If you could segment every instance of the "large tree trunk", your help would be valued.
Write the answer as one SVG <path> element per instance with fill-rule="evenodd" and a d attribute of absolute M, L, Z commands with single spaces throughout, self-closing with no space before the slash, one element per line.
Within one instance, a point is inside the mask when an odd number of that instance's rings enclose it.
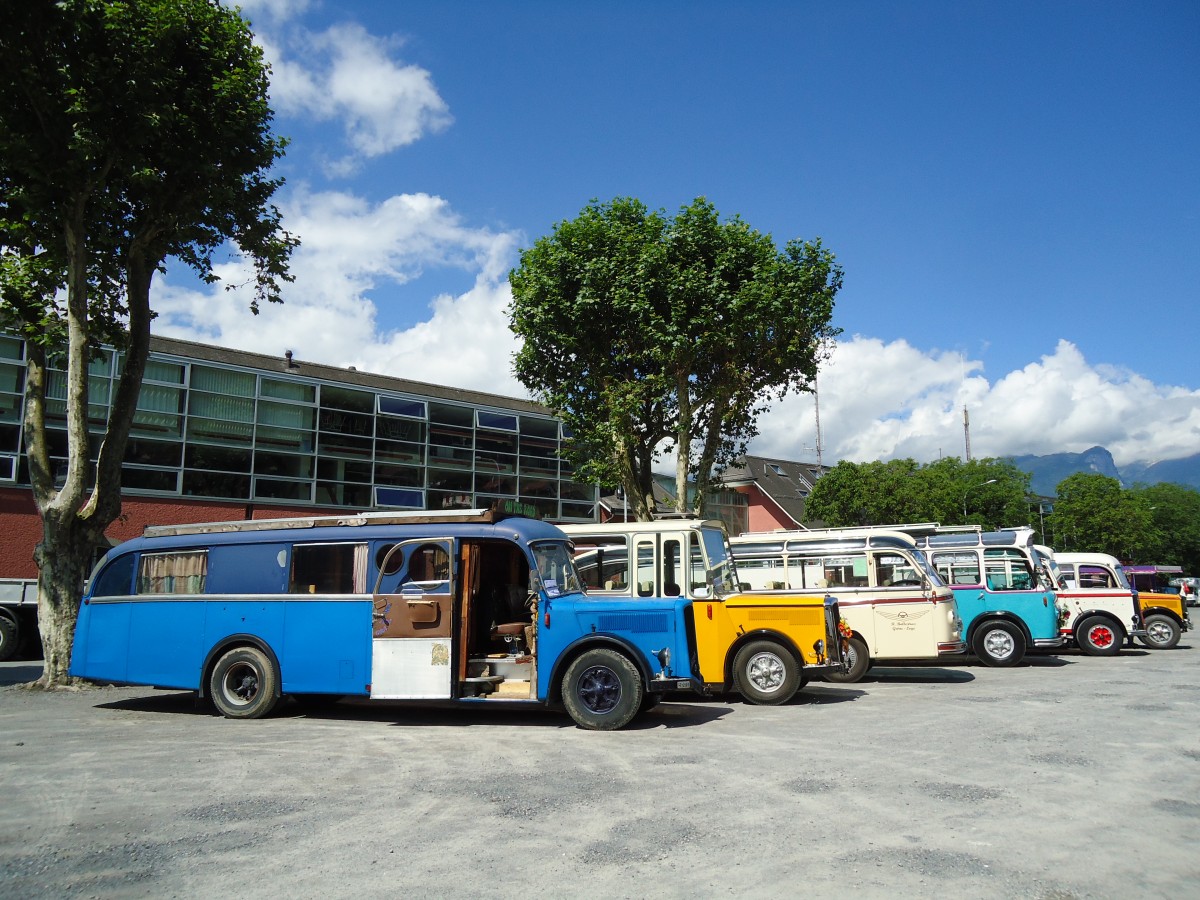
<path fill-rule="evenodd" d="M 87 577 L 94 544 L 90 528 L 74 526 L 71 522 L 59 523 L 45 522 L 42 542 L 35 549 L 35 560 L 39 567 L 38 592 L 38 620 L 44 658 L 44 671 L 37 684 L 48 689 L 62 687 L 73 682 L 68 674 L 74 635 L 84 583 Z"/>
<path fill-rule="evenodd" d="M 57 488 L 46 450 L 45 417 L 45 359 L 40 350 L 30 354 L 27 369 L 27 434 L 32 436 L 29 458 L 34 494 L 43 520 L 43 537 L 34 553 L 39 569 L 38 610 L 45 665 L 39 684 L 48 690 L 71 684 L 68 673 L 79 608 L 95 550 L 103 540 L 104 531 L 121 512 L 121 466 L 149 352 L 150 323 L 149 292 L 154 266 L 135 239 L 125 268 L 129 326 L 122 373 L 111 404 L 106 431 L 90 485 L 87 480 L 92 470 L 88 429 L 88 339 L 90 331 L 86 306 L 87 290 L 83 255 L 68 229 L 68 250 L 74 249 L 67 312 L 69 343 L 67 395 L 69 457 L 65 482 Z"/>

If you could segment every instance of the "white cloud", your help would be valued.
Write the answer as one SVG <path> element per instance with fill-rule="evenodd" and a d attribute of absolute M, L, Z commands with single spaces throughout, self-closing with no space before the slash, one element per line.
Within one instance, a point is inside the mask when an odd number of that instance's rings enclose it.
<path fill-rule="evenodd" d="M 272 66 L 271 99 L 280 113 L 313 117 L 316 121 L 340 121 L 352 153 L 330 165 L 339 175 L 352 173 L 362 159 L 381 156 L 449 126 L 453 120 L 428 71 L 416 65 L 402 63 L 393 57 L 401 41 L 373 36 L 358 24 L 341 24 L 319 33 L 297 29 L 257 35 Z"/>
<path fill-rule="evenodd" d="M 282 209 L 287 223 L 303 240 L 291 263 L 296 282 L 283 286 L 284 304 L 265 304 L 257 317 L 249 312 L 249 289 L 182 287 L 170 272 L 155 284 L 156 334 L 273 354 L 292 349 L 297 358 L 436 383 L 524 397 L 525 392 L 510 374 L 511 354 L 516 347 L 504 310 L 510 298 L 505 276 L 516 255 L 517 234 L 466 227 L 442 199 L 424 194 L 398 195 L 376 205 L 344 192 L 295 193 Z M 429 319 L 390 333 L 379 333 L 376 304 L 388 302 L 389 295 L 434 267 L 462 270 L 475 284 L 459 297 L 439 296 L 431 300 Z M 217 268 L 223 284 L 247 284 L 250 275 L 244 261 L 232 261 Z"/>
<path fill-rule="evenodd" d="M 947 351 L 923 351 L 902 340 L 888 343 L 859 335 L 839 343 L 818 381 L 824 460 L 829 465 L 841 459 L 857 461 L 911 457 L 925 463 L 941 456 L 964 455 L 963 407 L 969 411 L 972 454 L 976 457 L 1079 452 L 1099 444 L 1111 451 L 1119 466 L 1136 460 L 1153 461 L 1191 455 L 1200 447 L 1200 391 L 1154 384 L 1135 374 L 1108 366 L 1089 364 L 1074 344 L 1061 339 L 1052 354 L 992 382 L 983 376 L 981 364 Z M 760 421 L 761 434 L 751 447 L 754 453 L 788 459 L 816 459 L 815 398 L 807 394 L 787 397 Z"/>

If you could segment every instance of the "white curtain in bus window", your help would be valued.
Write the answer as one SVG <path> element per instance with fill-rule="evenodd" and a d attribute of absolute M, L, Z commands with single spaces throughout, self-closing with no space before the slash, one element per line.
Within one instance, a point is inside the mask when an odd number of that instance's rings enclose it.
<path fill-rule="evenodd" d="M 207 569 L 207 555 L 205 551 L 188 551 L 176 553 L 146 554 L 141 557 L 137 588 L 138 594 L 199 594 L 204 592 Z"/>

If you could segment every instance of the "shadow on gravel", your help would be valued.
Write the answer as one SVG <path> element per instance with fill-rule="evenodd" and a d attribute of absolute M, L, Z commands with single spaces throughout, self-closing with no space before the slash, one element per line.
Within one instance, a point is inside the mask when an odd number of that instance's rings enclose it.
<path fill-rule="evenodd" d="M 975 675 L 963 668 L 944 668 L 936 664 L 915 662 L 910 664 L 900 665 L 876 665 L 871 667 L 859 683 L 865 684 L 876 683 L 966 683 L 975 680 Z"/>
<path fill-rule="evenodd" d="M 373 722 L 396 726 L 464 727 L 529 725 L 557 728 L 575 728 L 575 724 L 563 710 L 529 703 L 501 702 L 490 705 L 485 701 L 449 706 L 430 703 L 407 703 L 350 699 L 345 700 L 308 698 L 302 701 L 286 697 L 272 712 L 268 718 L 302 718 L 317 721 Z M 98 704 L 97 709 L 165 714 L 184 714 L 205 717 L 217 717 L 208 703 L 198 699 L 195 693 L 170 691 Z M 672 728 L 700 725 L 725 717 L 731 710 L 723 705 L 696 705 L 671 702 L 662 703 L 638 717 L 625 730 Z"/>

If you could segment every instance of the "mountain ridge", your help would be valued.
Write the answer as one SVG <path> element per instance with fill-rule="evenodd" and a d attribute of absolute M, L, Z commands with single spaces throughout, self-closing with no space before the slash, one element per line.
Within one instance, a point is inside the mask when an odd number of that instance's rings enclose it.
<path fill-rule="evenodd" d="M 1119 468 L 1107 448 L 1097 445 L 1079 453 L 1059 453 L 1043 455 L 1026 455 L 1005 457 L 1019 469 L 1031 475 L 1031 489 L 1036 494 L 1049 497 L 1055 495 L 1058 483 L 1075 473 L 1095 473 L 1118 479 L 1123 486 L 1172 482 L 1200 490 L 1200 453 L 1185 457 L 1151 462 L 1137 460 Z"/>

